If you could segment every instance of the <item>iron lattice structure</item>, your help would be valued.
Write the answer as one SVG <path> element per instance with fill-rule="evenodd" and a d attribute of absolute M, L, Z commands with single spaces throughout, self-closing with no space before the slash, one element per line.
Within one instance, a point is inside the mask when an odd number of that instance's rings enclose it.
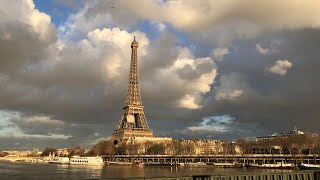
<path fill-rule="evenodd" d="M 140 90 L 139 77 L 138 62 L 137 53 L 138 47 L 138 43 L 135 39 L 131 44 L 131 63 L 130 68 L 129 81 L 128 90 L 126 98 L 125 105 L 123 108 L 123 112 L 120 119 L 116 129 L 112 135 L 112 139 L 116 145 L 116 143 L 138 136 L 141 137 L 153 137 L 153 131 L 149 128 L 144 112 L 144 108 L 142 105 Z"/>

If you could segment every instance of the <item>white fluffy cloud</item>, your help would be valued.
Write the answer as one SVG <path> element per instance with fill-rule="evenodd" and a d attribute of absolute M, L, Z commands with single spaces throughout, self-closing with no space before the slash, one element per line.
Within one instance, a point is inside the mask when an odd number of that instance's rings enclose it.
<path fill-rule="evenodd" d="M 224 56 L 229 54 L 230 52 L 228 48 L 216 48 L 212 50 L 211 55 L 212 57 L 213 55 L 214 60 L 221 61 L 223 60 Z"/>
<path fill-rule="evenodd" d="M 159 78 L 163 79 L 161 85 L 162 88 L 172 89 L 172 93 L 176 91 L 175 89 L 179 87 L 180 97 L 176 103 L 178 107 L 190 109 L 197 109 L 201 107 L 202 96 L 206 93 L 210 91 L 210 86 L 214 81 L 217 74 L 217 70 L 215 65 L 212 59 L 208 57 L 204 58 L 194 58 L 190 50 L 185 48 L 182 48 L 178 57 L 173 63 L 172 66 L 163 68 L 159 70 L 159 74 L 157 75 L 157 79 Z"/>
<path fill-rule="evenodd" d="M 59 35 L 65 39 L 79 39 L 84 38 L 87 34 L 87 33 L 96 29 L 105 27 L 106 25 L 112 22 L 112 17 L 107 13 L 97 14 L 94 16 L 87 16 L 88 10 L 94 3 L 87 3 L 80 11 L 74 14 L 72 14 L 64 24 L 58 28 L 58 31 Z"/>
<path fill-rule="evenodd" d="M 129 33 L 127 31 L 117 28 L 101 30 L 97 29 L 88 33 L 88 39 L 85 39 L 76 44 L 79 48 L 81 56 L 85 56 L 85 58 L 78 57 L 78 61 L 90 61 L 89 57 L 93 57 L 91 59 L 96 59 L 97 63 L 102 63 L 106 71 L 102 71 L 106 78 L 104 81 L 108 87 L 108 82 L 113 82 L 118 81 L 122 83 L 115 86 L 114 90 L 122 87 L 126 87 L 127 78 L 131 52 L 129 47 L 134 35 L 139 43 L 139 49 L 138 53 L 139 57 L 139 66 L 142 67 L 149 61 L 144 57 L 150 52 L 148 47 L 149 41 L 145 34 L 139 32 Z M 176 97 L 176 106 L 189 109 L 197 109 L 201 107 L 202 95 L 210 91 L 210 86 L 214 81 L 217 71 L 214 63 L 212 59 L 208 57 L 204 58 L 194 58 L 190 50 L 186 48 L 181 48 L 178 56 L 170 66 L 158 68 L 157 71 L 147 78 L 143 77 L 140 78 L 142 84 L 149 84 L 156 81 L 160 83 L 162 88 L 167 88 L 168 93 L 174 93 L 178 87 L 180 90 Z M 64 58 L 64 61 L 69 61 L 73 62 L 73 58 Z M 97 66 L 93 66 L 92 69 L 99 67 Z M 108 47 L 112 47 L 112 49 L 108 49 Z"/>
<path fill-rule="evenodd" d="M 266 69 L 271 73 L 282 76 L 286 75 L 288 70 L 292 67 L 292 63 L 290 61 L 286 60 L 279 60 L 275 62 L 274 66 L 273 66 L 269 68 Z"/>
<path fill-rule="evenodd" d="M 47 14 L 40 12 L 36 9 L 34 4 L 32 0 L 27 0 L 23 1 L 3 1 L 1 2 L 0 11 L 1 16 L 0 20 L 0 24 L 12 23 L 13 22 L 17 21 L 24 24 L 28 25 L 32 27 L 33 31 L 37 33 L 41 39 L 41 40 L 45 41 L 51 34 L 54 29 L 53 25 L 51 25 L 51 18 Z M 9 36 L 10 32 L 6 32 L 9 34 L 6 36 Z"/>
<path fill-rule="evenodd" d="M 243 94 L 245 92 L 241 89 L 236 89 L 232 90 L 220 91 L 216 93 L 215 99 L 218 101 L 233 101 L 239 99 Z"/>
<path fill-rule="evenodd" d="M 24 71 L 32 64 L 40 61 L 46 57 L 51 45 L 55 43 L 57 38 L 55 28 L 51 21 L 50 16 L 37 10 L 32 0 L 27 0 L 25 1 L 1 1 L 0 10 L 0 49 L 1 59 L 0 74 L 8 74 L 17 73 L 17 70 Z"/>

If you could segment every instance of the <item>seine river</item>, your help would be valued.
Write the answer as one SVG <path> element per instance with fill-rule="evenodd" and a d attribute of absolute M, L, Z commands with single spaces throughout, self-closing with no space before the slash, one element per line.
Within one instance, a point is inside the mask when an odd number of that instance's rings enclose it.
<path fill-rule="evenodd" d="M 140 167 L 118 166 L 106 166 L 102 167 L 81 165 L 67 165 L 45 164 L 30 164 L 22 163 L 0 162 L 0 180 L 11 179 L 28 179 L 37 180 L 56 179 L 60 180 L 71 179 L 126 179 L 134 178 L 155 177 L 170 177 L 195 175 L 216 174 L 221 174 L 257 172 L 271 172 L 282 171 L 280 170 L 267 170 L 257 169 L 235 168 L 225 168 L 203 167 L 195 167 L 191 168 L 183 167 L 174 168 L 166 167 Z"/>

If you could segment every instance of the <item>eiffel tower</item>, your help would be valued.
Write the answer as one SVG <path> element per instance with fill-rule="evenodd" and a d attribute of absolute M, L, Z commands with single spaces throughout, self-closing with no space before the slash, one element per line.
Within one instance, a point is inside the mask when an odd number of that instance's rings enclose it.
<path fill-rule="evenodd" d="M 153 137 L 153 131 L 149 128 L 144 112 L 144 106 L 142 106 L 140 91 L 138 64 L 137 55 L 138 43 L 135 38 L 131 44 L 132 53 L 131 54 L 131 63 L 130 68 L 129 81 L 128 90 L 126 98 L 125 105 L 123 108 L 123 112 L 120 119 L 116 130 L 112 134 L 111 140 L 116 144 L 120 142 L 125 141 L 131 138 L 138 137 Z"/>

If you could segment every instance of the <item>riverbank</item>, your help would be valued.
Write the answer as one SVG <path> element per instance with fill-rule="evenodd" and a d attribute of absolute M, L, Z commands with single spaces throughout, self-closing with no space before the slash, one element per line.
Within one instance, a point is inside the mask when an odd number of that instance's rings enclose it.
<path fill-rule="evenodd" d="M 263 169 L 239 168 L 226 168 L 204 167 L 144 167 L 144 168 L 133 166 L 76 166 L 68 165 L 46 164 L 18 163 L 4 162 L 0 162 L 0 169 L 1 179 L 57 179 L 61 180 L 78 179 L 117 179 L 140 178 L 149 177 L 147 178 L 162 177 L 176 177 L 196 175 L 221 174 L 250 173 L 270 173 L 293 172 L 297 172 L 297 170 L 285 170 Z"/>

